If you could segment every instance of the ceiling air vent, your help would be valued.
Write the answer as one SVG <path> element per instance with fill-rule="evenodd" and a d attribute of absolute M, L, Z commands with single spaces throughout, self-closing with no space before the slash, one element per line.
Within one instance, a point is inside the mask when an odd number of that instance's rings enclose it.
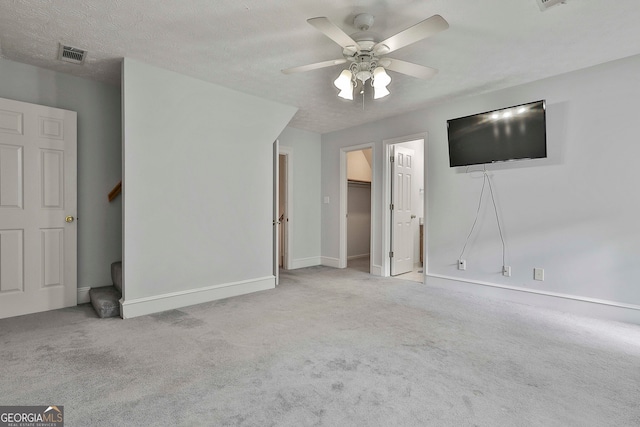
<path fill-rule="evenodd" d="M 87 51 L 77 48 L 60 44 L 58 54 L 58 60 L 76 64 L 83 64 L 86 56 Z"/>
<path fill-rule="evenodd" d="M 538 5 L 541 11 L 544 11 L 551 7 L 562 3 L 562 4 L 566 3 L 566 0 L 535 0 Z"/>

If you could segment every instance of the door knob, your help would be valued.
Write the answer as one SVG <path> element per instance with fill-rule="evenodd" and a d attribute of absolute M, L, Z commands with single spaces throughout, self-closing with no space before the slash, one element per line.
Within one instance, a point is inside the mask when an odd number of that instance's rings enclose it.
<path fill-rule="evenodd" d="M 411 219 L 415 219 L 416 217 L 416 215 L 411 215 Z"/>
<path fill-rule="evenodd" d="M 74 217 L 72 216 L 66 216 L 65 221 L 68 223 L 72 223 L 74 221 Z"/>

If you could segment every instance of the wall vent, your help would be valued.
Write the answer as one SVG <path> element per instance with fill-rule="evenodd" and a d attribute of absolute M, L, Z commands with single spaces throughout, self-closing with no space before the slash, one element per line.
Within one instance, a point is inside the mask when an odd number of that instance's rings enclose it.
<path fill-rule="evenodd" d="M 566 0 L 535 0 L 538 5 L 541 11 L 544 11 L 553 6 L 566 3 Z"/>
<path fill-rule="evenodd" d="M 77 48 L 60 44 L 58 54 L 58 60 L 76 64 L 83 64 L 87 53 L 87 51 Z"/>

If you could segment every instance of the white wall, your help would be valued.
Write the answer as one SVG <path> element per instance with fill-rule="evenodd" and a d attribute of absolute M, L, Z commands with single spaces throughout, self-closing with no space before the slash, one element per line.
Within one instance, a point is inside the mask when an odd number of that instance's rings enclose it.
<path fill-rule="evenodd" d="M 571 298 L 604 303 L 591 305 L 630 306 L 631 310 L 640 308 L 640 288 L 636 285 L 640 272 L 640 222 L 636 219 L 640 206 L 640 194 L 637 190 L 636 164 L 640 154 L 637 126 L 637 101 L 640 97 L 640 55 L 630 58 L 492 93 L 447 103 L 428 109 L 346 130 L 323 135 L 323 170 L 322 193 L 336 200 L 339 190 L 339 147 L 403 136 L 428 131 L 427 178 L 428 210 L 426 216 L 428 240 L 428 283 L 452 278 L 462 282 L 505 287 L 543 294 L 560 296 L 567 307 Z M 449 167 L 446 128 L 447 119 L 530 101 L 547 99 L 547 125 L 549 158 L 489 167 L 508 248 L 507 262 L 512 268 L 512 278 L 503 277 L 500 273 L 502 262 L 499 236 L 491 210 L 485 208 L 467 254 L 468 271 L 457 271 L 456 263 L 475 214 L 482 179 L 476 175 Z M 338 205 L 323 205 L 323 256 L 338 256 Z M 533 281 L 533 267 L 545 268 L 545 282 Z M 378 259 L 382 252 L 376 248 Z M 376 158 L 374 168 L 380 164 Z"/>
<path fill-rule="evenodd" d="M 293 128 L 287 126 L 278 138 L 281 146 L 290 148 L 293 152 L 292 156 L 293 166 L 293 210 L 290 214 L 290 231 L 293 241 L 290 249 L 292 258 L 290 269 L 305 267 L 320 264 L 320 246 L 321 236 L 320 215 L 321 197 L 320 193 L 321 177 L 321 167 L 320 163 L 321 151 L 321 138 L 319 134 Z"/>
<path fill-rule="evenodd" d="M 272 257 L 273 161 L 272 144 L 294 114 L 296 109 L 147 65 L 125 58 L 123 67 L 124 193 L 124 316 L 129 317 L 272 287 L 274 283 Z"/>
<path fill-rule="evenodd" d="M 107 194 L 121 179 L 121 107 L 120 88 L 0 58 L 0 97 L 75 111 L 78 115 L 78 282 L 78 289 L 111 285 L 110 264 L 122 258 L 122 212 L 121 197 L 109 204 Z"/>

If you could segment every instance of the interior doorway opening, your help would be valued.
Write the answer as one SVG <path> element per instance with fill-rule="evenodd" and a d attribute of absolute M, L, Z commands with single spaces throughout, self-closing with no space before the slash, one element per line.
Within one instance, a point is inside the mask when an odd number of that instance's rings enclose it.
<path fill-rule="evenodd" d="M 292 251 L 292 245 L 293 203 L 292 184 L 293 178 L 293 148 L 279 145 L 277 153 L 277 175 L 276 173 L 277 182 L 275 188 L 277 193 L 274 201 L 275 209 L 274 215 L 275 219 L 276 230 L 274 246 L 276 249 L 276 261 L 278 270 L 287 270 L 291 267 Z"/>
<path fill-rule="evenodd" d="M 340 188 L 339 253 L 338 268 L 355 267 L 364 272 L 373 273 L 373 225 L 375 221 L 375 171 L 374 163 L 375 155 L 374 144 L 371 143 L 342 148 L 340 154 Z"/>
<path fill-rule="evenodd" d="M 286 187 L 287 176 L 286 175 L 286 169 L 287 157 L 285 154 L 279 153 L 279 177 L 278 190 L 279 192 L 278 221 L 280 225 L 278 234 L 279 242 L 278 267 L 286 269 L 286 259 L 285 255 L 287 250 L 286 237 L 286 225 L 287 219 L 286 204 L 287 200 Z"/>
<path fill-rule="evenodd" d="M 279 227 L 278 238 L 279 240 L 278 267 L 285 270 L 289 270 L 289 206 L 290 192 L 288 191 L 289 185 L 289 172 L 290 154 L 287 150 L 283 150 L 281 146 L 278 155 L 278 161 L 279 165 L 278 170 L 278 219 Z"/>
<path fill-rule="evenodd" d="M 347 267 L 370 272 L 371 243 L 371 200 L 372 196 L 371 191 L 373 169 L 372 148 L 366 148 L 347 152 Z"/>

